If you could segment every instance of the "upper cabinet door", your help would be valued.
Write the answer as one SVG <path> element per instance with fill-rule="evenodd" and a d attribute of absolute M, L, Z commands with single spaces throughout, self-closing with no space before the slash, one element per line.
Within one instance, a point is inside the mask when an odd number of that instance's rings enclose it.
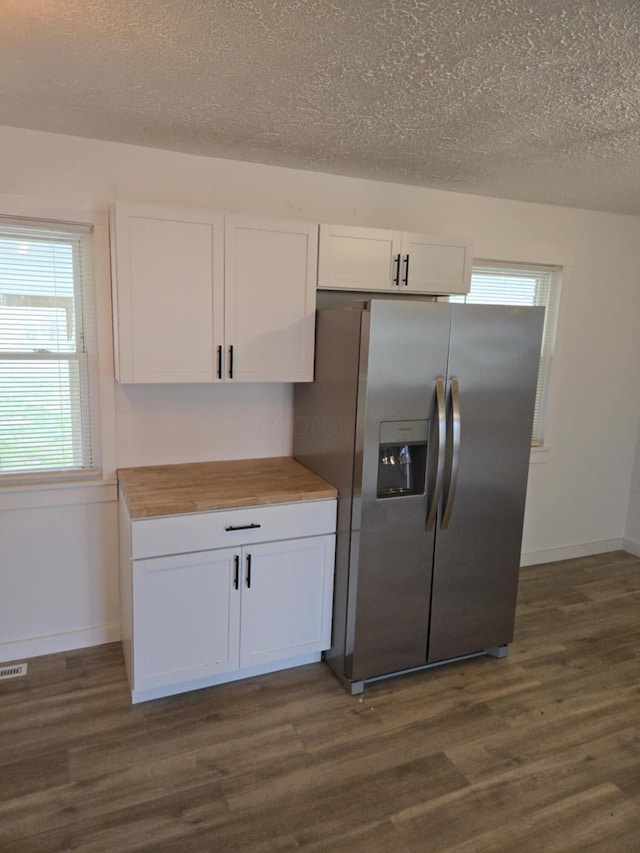
<path fill-rule="evenodd" d="M 223 220 L 222 215 L 118 202 L 113 206 L 111 235 L 114 284 L 114 323 L 116 335 L 116 378 L 124 383 L 185 382 L 211 381 L 217 378 L 217 346 L 223 343 Z"/>
<path fill-rule="evenodd" d="M 397 289 L 399 256 L 401 249 L 401 232 L 361 227 L 321 224 L 320 229 L 319 260 L 318 265 L 318 288 L 349 290 L 388 291 Z"/>
<path fill-rule="evenodd" d="M 400 290 L 417 293 L 446 294 L 465 294 L 469 292 L 472 262 L 472 240 L 463 238 L 452 238 L 410 233 L 402 233 L 401 258 Z"/>
<path fill-rule="evenodd" d="M 237 381 L 265 381 L 288 382 L 313 381 L 313 372 L 315 297 L 318 242 L 318 225 L 306 222 L 277 220 L 237 215 L 225 215 L 225 309 L 226 379 Z"/>

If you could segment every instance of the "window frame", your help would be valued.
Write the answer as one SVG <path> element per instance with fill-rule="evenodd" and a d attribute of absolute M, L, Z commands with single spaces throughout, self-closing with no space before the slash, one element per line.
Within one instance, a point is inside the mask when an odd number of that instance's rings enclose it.
<path fill-rule="evenodd" d="M 98 362 L 99 337 L 97 317 L 97 300 L 95 266 L 95 227 L 93 222 L 63 220 L 49 216 L 11 216 L 2 211 L 0 215 L 0 239 L 24 236 L 25 241 L 29 239 L 65 243 L 65 237 L 71 247 L 73 286 L 73 308 L 74 314 L 73 349 L 31 353 L 20 349 L 0 352 L 0 362 L 25 361 L 50 361 L 56 363 L 77 363 L 77 370 L 69 370 L 71 434 L 70 445 L 73 449 L 74 462 L 80 458 L 80 465 L 50 466 L 8 470 L 0 473 L 0 486 L 13 487 L 101 479 L 103 475 L 101 448 L 100 380 Z M 79 445 L 79 458 L 74 449 Z"/>

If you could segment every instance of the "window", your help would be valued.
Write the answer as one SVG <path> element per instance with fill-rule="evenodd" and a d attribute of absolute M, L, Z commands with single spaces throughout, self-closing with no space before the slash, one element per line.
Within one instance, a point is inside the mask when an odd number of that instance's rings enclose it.
<path fill-rule="evenodd" d="M 87 226 L 0 219 L 0 482 L 19 477 L 52 478 L 98 472 L 100 464 L 97 435 L 96 341 L 91 249 L 92 233 Z"/>
<path fill-rule="evenodd" d="M 532 446 L 542 447 L 544 443 L 544 421 L 548 381 L 553 351 L 561 271 L 559 267 L 526 265 L 490 262 L 475 262 L 472 271 L 470 292 L 465 296 L 451 296 L 449 301 L 482 304 L 530 305 L 545 307 L 545 317 L 532 437 Z"/>

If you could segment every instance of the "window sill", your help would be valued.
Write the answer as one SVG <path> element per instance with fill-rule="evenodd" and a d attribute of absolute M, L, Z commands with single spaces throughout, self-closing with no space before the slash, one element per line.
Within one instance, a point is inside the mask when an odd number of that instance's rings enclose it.
<path fill-rule="evenodd" d="M 532 447 L 530 454 L 530 465 L 546 463 L 549 459 L 550 450 L 551 450 L 549 446 L 543 446 L 541 447 Z"/>
<path fill-rule="evenodd" d="M 16 481 L 4 483 L 0 482 L 0 510 L 8 510 L 42 508 L 58 506 L 110 502 L 117 502 L 117 481 L 115 477 L 107 479 L 94 477 L 84 480 L 69 480 L 30 482 L 20 483 Z"/>

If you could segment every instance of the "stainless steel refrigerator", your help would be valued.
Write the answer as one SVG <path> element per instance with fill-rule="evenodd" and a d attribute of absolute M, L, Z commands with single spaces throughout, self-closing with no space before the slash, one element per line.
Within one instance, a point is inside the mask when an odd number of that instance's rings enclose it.
<path fill-rule="evenodd" d="M 339 489 L 332 647 L 324 657 L 351 693 L 360 692 L 368 680 L 477 653 L 505 654 L 513 633 L 531 435 L 544 308 L 469 305 L 415 301 L 375 299 L 352 307 L 321 310 L 317 313 L 315 382 L 295 385 L 294 457 Z"/>

